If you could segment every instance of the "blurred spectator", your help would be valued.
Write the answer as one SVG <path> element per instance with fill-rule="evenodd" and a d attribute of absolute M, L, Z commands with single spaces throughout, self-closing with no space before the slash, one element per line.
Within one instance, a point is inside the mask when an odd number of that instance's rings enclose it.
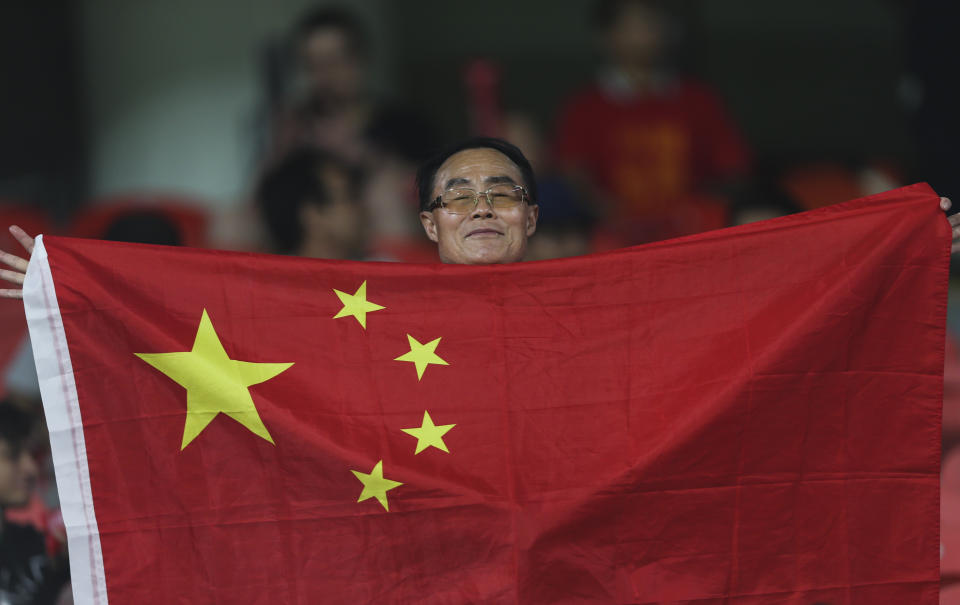
<path fill-rule="evenodd" d="M 537 177 L 538 202 L 540 209 L 535 236 L 530 238 L 525 259 L 530 260 L 543 260 L 584 255 L 593 251 L 592 233 L 596 218 L 588 204 L 584 202 L 578 190 L 572 186 L 563 175 L 558 173 L 550 163 L 542 133 L 533 119 L 523 113 L 510 113 L 503 119 L 501 129 L 504 138 L 518 147 L 530 162 Z"/>
<path fill-rule="evenodd" d="M 378 256 L 399 256 L 402 261 L 411 247 L 415 256 L 418 246 L 425 246 L 416 216 L 417 202 L 413 192 L 413 182 L 417 164 L 430 155 L 437 142 L 431 126 L 418 114 L 372 94 L 368 80 L 368 66 L 371 50 L 369 35 L 363 23 L 350 11 L 336 7 L 323 7 L 307 14 L 295 28 L 295 43 L 300 69 L 301 91 L 283 112 L 274 145 L 273 162 L 280 161 L 293 150 L 303 147 L 321 150 L 362 168 L 364 177 L 359 194 L 370 211 L 369 235 L 371 246 Z"/>
<path fill-rule="evenodd" d="M 674 75 L 667 66 L 671 44 L 677 40 L 677 26 L 656 0 L 602 0 L 596 4 L 593 21 L 600 49 L 606 60 L 596 82 L 574 96 L 563 110 L 558 126 L 556 152 L 561 168 L 576 175 L 602 204 L 606 223 L 628 244 L 665 238 L 723 225 L 726 217 L 715 206 L 748 173 L 750 158 L 741 135 L 712 90 L 703 83 Z M 690 214 L 705 212 L 703 219 L 687 220 Z"/>
<path fill-rule="evenodd" d="M 331 7 L 319 9 L 306 15 L 297 25 L 294 34 L 295 49 L 300 70 L 298 83 L 302 91 L 282 120 L 281 128 L 275 141 L 280 158 L 294 148 L 304 145 L 321 148 L 358 162 L 364 151 L 364 132 L 372 117 L 374 105 L 366 90 L 366 67 L 369 51 L 369 40 L 365 29 L 359 19 L 347 10 Z"/>
<path fill-rule="evenodd" d="M 65 558 L 50 556 L 44 536 L 33 527 L 18 524 L 5 520 L 6 509 L 25 506 L 30 499 L 37 476 L 37 465 L 27 449 L 27 440 L 32 428 L 31 419 L 26 413 L 6 402 L 0 402 L 0 603 L 7 605 L 35 605 L 54 603 L 69 578 Z"/>
<path fill-rule="evenodd" d="M 593 224 L 592 217 L 578 211 L 572 203 L 564 203 L 564 207 L 551 206 L 546 213 L 542 211 L 535 236 L 530 238 L 527 249 L 526 260 L 544 260 L 585 255 L 592 251 L 592 239 L 591 228 Z M 555 203 L 558 198 L 554 197 L 552 199 Z"/>
<path fill-rule="evenodd" d="M 340 159 L 318 150 L 303 149 L 293 153 L 265 175 L 257 190 L 256 202 L 272 240 L 274 252 L 316 258 L 341 259 L 363 259 L 366 253 L 364 210 L 358 198 L 359 172 Z"/>

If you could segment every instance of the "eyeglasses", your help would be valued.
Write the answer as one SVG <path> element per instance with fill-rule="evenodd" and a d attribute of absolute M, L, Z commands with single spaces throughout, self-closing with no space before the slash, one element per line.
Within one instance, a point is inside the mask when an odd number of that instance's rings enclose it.
<path fill-rule="evenodd" d="M 433 201 L 429 207 L 431 211 L 437 208 L 441 208 L 452 214 L 470 214 L 477 208 L 481 197 L 485 197 L 488 207 L 495 209 L 510 209 L 515 208 L 527 201 L 529 197 L 526 190 L 523 186 L 511 184 L 499 184 L 491 187 L 485 191 L 479 192 L 469 189 L 450 189 L 445 191 Z"/>

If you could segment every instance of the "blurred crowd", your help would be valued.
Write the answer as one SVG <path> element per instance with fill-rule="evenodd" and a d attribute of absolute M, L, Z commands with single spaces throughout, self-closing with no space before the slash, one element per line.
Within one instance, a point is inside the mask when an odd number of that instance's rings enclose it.
<path fill-rule="evenodd" d="M 537 232 L 530 242 L 527 260 L 546 260 L 634 245 L 767 219 L 887 190 L 911 180 L 926 180 L 924 172 L 871 156 L 798 163 L 771 163 L 757 154 L 712 84 L 676 68 L 683 22 L 661 2 L 646 0 L 597 0 L 584 22 L 591 30 L 598 56 L 594 77 L 557 102 L 554 122 L 504 106 L 501 73 L 506 67 L 481 56 L 464 67 L 462 84 L 467 98 L 465 133 L 503 138 L 517 145 L 535 166 L 541 211 Z M 323 5 L 294 20 L 280 55 L 283 67 L 268 83 L 269 113 L 265 139 L 249 189 L 245 249 L 314 258 L 436 263 L 436 249 L 423 235 L 413 183 L 417 165 L 454 138 L 431 121 L 430 108 L 412 106 L 400 98 L 374 93 L 370 81 L 373 46 L 368 24 L 346 5 Z M 12 303 L 0 306 L 0 361 L 5 399 L 0 408 L 0 605 L 68 602 L 64 539 L 36 379 L 20 307 Z M 133 242 L 201 247 L 216 246 L 214 218 L 197 200 L 142 191 L 81 206 L 73 216 L 53 219 L 34 205 L 10 200 L 0 203 L 0 223 L 20 225 L 30 233 L 55 233 Z M 945 599 L 960 597 L 960 356 L 952 343 L 948 349 L 944 413 L 942 554 Z M 923 67 L 939 56 L 943 47 L 909 30 L 910 85 L 928 92 L 913 108 L 922 164 L 947 187 L 956 167 L 944 167 L 942 148 L 951 144 L 936 127 L 953 109 L 942 101 L 944 84 Z M 16 251 L 16 243 L 5 234 L 0 236 L 1 249 Z M 960 328 L 960 312 L 951 306 L 951 329 Z M 939 192 L 958 201 L 960 190 Z M 931 16 L 918 14 L 918 28 Z"/>

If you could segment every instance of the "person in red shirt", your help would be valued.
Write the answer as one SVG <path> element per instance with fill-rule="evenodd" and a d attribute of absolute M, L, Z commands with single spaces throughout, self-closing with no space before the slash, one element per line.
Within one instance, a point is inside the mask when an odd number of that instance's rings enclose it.
<path fill-rule="evenodd" d="M 723 214 L 715 221 L 690 220 L 702 214 L 704 203 L 717 201 L 710 196 L 748 175 L 751 157 L 739 131 L 712 90 L 703 83 L 673 75 L 663 66 L 673 26 L 657 2 L 648 0 L 602 0 L 597 6 L 594 22 L 606 64 L 593 84 L 573 96 L 562 110 L 558 128 L 555 152 L 560 167 L 579 181 L 603 204 L 608 225 L 617 225 L 626 245 L 722 226 Z"/>

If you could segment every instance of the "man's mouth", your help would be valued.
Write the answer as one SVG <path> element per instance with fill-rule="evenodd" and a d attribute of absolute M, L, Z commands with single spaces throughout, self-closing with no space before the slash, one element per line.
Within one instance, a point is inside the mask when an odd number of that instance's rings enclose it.
<path fill-rule="evenodd" d="M 489 228 L 480 228 L 470 231 L 466 236 L 467 238 L 477 236 L 484 236 L 503 235 L 503 233 L 497 230 Z"/>

